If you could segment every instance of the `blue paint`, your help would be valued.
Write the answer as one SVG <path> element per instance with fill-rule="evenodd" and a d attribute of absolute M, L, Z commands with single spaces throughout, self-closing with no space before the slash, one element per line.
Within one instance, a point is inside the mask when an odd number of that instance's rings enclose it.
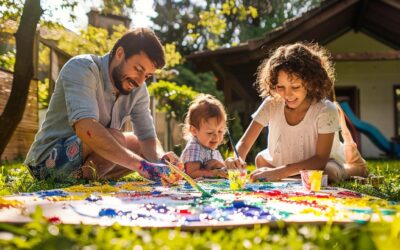
<path fill-rule="evenodd" d="M 43 199 L 47 197 L 52 197 L 56 196 L 65 197 L 69 196 L 69 193 L 66 192 L 62 190 L 50 190 L 46 191 L 41 191 L 34 193 L 40 196 L 38 197 Z"/>
<path fill-rule="evenodd" d="M 232 206 L 233 204 L 233 207 L 237 209 L 240 208 L 246 207 L 246 203 L 245 205 L 244 201 L 240 200 L 235 200 L 237 201 L 233 201 Z"/>
<path fill-rule="evenodd" d="M 209 206 L 207 206 L 203 208 L 202 211 L 204 213 L 210 214 L 214 212 L 216 209 L 216 208 Z"/>
<path fill-rule="evenodd" d="M 139 163 L 141 163 L 141 168 L 149 174 L 149 179 L 154 180 L 152 181 L 160 182 L 161 180 L 161 176 L 163 175 L 167 175 L 167 177 L 170 173 L 170 169 L 166 164 L 162 163 L 153 163 L 143 160 Z"/>
<path fill-rule="evenodd" d="M 101 211 L 99 213 L 99 217 L 114 217 L 118 215 L 117 211 L 115 209 L 107 208 L 105 209 L 101 209 Z"/>
<path fill-rule="evenodd" d="M 159 213 L 162 214 L 166 214 L 169 210 L 169 208 L 164 205 L 160 205 L 155 207 L 154 206 L 154 210 Z"/>
<path fill-rule="evenodd" d="M 371 214 L 373 213 L 373 210 L 370 208 L 353 208 L 355 209 L 351 209 L 349 210 L 356 213 Z"/>
<path fill-rule="evenodd" d="M 183 186 L 185 189 L 193 189 L 193 187 L 186 181 Z"/>
<path fill-rule="evenodd" d="M 159 195 L 163 192 L 159 191 L 154 191 L 150 193 L 153 195 Z"/>
<path fill-rule="evenodd" d="M 199 222 L 200 220 L 200 216 L 198 215 L 188 215 L 190 216 L 186 216 L 185 219 L 187 222 Z"/>

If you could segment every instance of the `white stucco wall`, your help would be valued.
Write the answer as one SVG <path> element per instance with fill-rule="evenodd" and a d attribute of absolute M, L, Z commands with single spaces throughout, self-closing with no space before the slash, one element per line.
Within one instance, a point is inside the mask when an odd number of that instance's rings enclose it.
<path fill-rule="evenodd" d="M 335 67 L 337 77 L 336 86 L 357 86 L 360 91 L 360 118 L 364 121 L 370 123 L 376 127 L 389 139 L 394 136 L 394 119 L 393 96 L 393 85 L 400 84 L 400 60 L 392 61 L 337 62 Z M 393 49 L 370 37 L 362 33 L 349 32 L 325 46 L 333 53 L 346 52 L 370 52 L 393 51 Z M 378 157 L 383 154 L 365 135 L 362 135 L 362 154 L 366 157 Z"/>

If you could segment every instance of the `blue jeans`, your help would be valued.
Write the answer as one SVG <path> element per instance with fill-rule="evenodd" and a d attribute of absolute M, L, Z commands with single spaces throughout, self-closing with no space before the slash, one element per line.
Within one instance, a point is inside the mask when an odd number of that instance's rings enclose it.
<path fill-rule="evenodd" d="M 68 138 L 63 138 L 58 141 L 50 151 L 49 155 L 45 158 L 42 162 L 35 166 L 28 166 L 32 175 L 37 179 L 48 179 L 49 177 L 60 178 L 68 177 L 75 173 L 81 172 L 81 167 L 83 163 L 83 152 L 82 141 L 75 135 Z"/>

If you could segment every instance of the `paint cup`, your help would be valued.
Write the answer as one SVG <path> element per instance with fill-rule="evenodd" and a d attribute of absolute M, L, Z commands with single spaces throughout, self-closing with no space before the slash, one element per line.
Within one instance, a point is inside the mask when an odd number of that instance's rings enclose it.
<path fill-rule="evenodd" d="M 242 189 L 245 187 L 247 180 L 247 174 L 246 170 L 233 169 L 229 169 L 228 172 L 228 177 L 230 185 L 230 189 L 233 190 L 237 190 Z"/>
<path fill-rule="evenodd" d="M 321 187 L 327 187 L 328 185 L 328 175 L 322 175 Z"/>
<path fill-rule="evenodd" d="M 303 188 L 304 186 L 307 190 L 314 191 L 319 191 L 321 187 L 322 181 L 322 177 L 323 171 L 313 170 L 303 170 L 301 171 L 300 171 L 302 182 Z"/>

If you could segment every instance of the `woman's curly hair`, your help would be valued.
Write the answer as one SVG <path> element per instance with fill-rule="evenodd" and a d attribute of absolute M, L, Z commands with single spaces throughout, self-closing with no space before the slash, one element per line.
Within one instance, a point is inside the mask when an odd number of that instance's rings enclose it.
<path fill-rule="evenodd" d="M 281 46 L 276 49 L 269 58 L 265 59 L 262 64 L 258 67 L 257 74 L 257 80 L 256 85 L 259 92 L 262 97 L 271 96 L 276 88 L 279 73 L 281 70 L 285 72 L 290 76 L 295 76 L 302 80 L 303 83 L 309 97 L 314 98 L 318 101 L 330 96 L 334 82 L 334 68 L 331 60 L 330 59 L 330 54 L 327 50 L 315 43 L 297 42 L 299 43 L 290 44 Z"/>

